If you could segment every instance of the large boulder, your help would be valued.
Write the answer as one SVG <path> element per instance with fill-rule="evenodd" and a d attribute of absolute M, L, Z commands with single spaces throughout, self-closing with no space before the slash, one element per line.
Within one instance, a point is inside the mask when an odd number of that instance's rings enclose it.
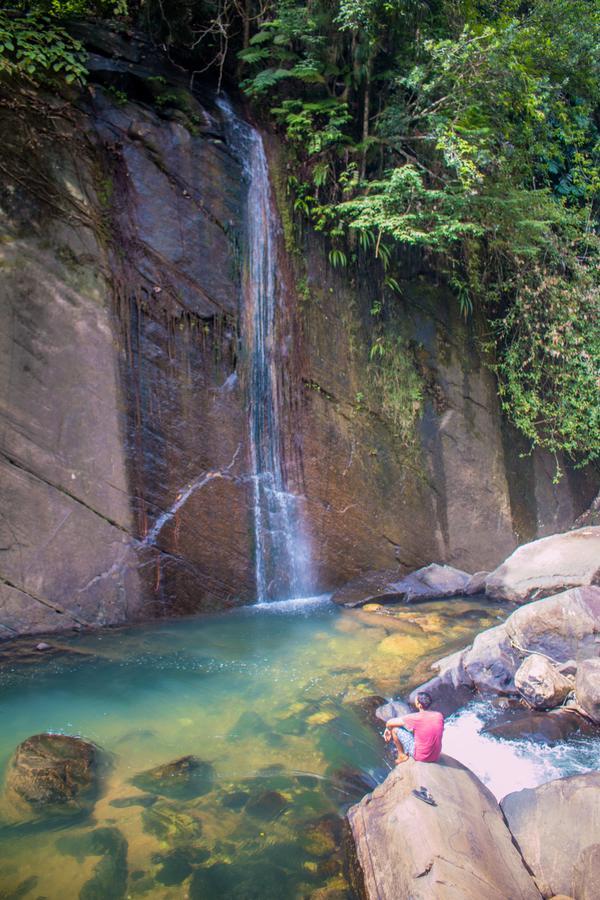
<path fill-rule="evenodd" d="M 523 661 L 514 676 L 515 686 L 521 695 L 536 709 L 551 709 L 561 704 L 574 687 L 574 679 L 563 676 L 547 657 L 537 654 L 532 654 Z"/>
<path fill-rule="evenodd" d="M 581 875 L 588 871 L 591 858 L 598 859 L 597 847 L 600 843 L 600 771 L 556 780 L 532 789 L 527 789 L 509 794 L 503 799 L 501 806 L 513 836 L 544 897 L 551 897 L 556 894 L 565 894 L 579 900 L 599 894 L 585 893 Z"/>
<path fill-rule="evenodd" d="M 520 547 L 511 554 L 508 559 L 488 576 L 485 583 L 486 594 L 494 599 L 523 603 L 552 595 L 573 587 L 600 584 L 600 526 L 583 528 L 542 538 Z"/>
<path fill-rule="evenodd" d="M 95 800 L 97 785 L 97 747 L 81 738 L 64 735 L 43 733 L 28 738 L 18 746 L 9 766 L 6 778 L 6 792 L 9 802 L 22 812 L 26 811 L 35 815 L 50 814 L 71 815 L 90 810 Z"/>
<path fill-rule="evenodd" d="M 403 602 L 407 603 L 420 602 L 465 594 L 471 579 L 470 574 L 446 565 L 431 564 L 404 576 L 396 571 L 385 571 L 372 573 L 362 578 L 356 579 L 335 591 L 331 598 L 335 603 L 348 607 L 361 606 L 369 602 Z"/>
<path fill-rule="evenodd" d="M 560 674 L 565 676 L 584 660 L 597 655 L 600 638 L 600 587 L 589 586 L 569 590 L 545 599 L 530 603 L 515 610 L 504 623 L 480 633 L 470 646 L 438 661 L 431 667 L 437 672 L 433 678 L 410 693 L 409 701 L 413 702 L 418 690 L 426 690 L 430 692 L 437 708 L 446 713 L 453 711 L 461 705 L 469 691 L 479 691 L 483 693 L 516 694 L 515 674 L 525 659 L 532 654 L 541 654 L 551 658 Z"/>
<path fill-rule="evenodd" d="M 576 696 L 577 702 L 585 714 L 594 722 L 600 724 L 600 658 L 595 658 L 582 661 L 577 670 L 576 681 Z"/>
<path fill-rule="evenodd" d="M 571 589 L 517 609 L 505 622 L 506 633 L 514 647 L 543 653 L 560 662 L 572 659 L 578 660 L 597 655 L 600 647 L 600 587 L 592 586 Z"/>
<path fill-rule="evenodd" d="M 367 900 L 396 900 L 409 897 L 414 900 L 481 898 L 488 900 L 523 900 L 540 896 L 510 836 L 495 798 L 471 771 L 450 757 L 443 755 L 438 763 L 422 763 L 411 760 L 395 768 L 384 783 L 347 812 Z M 431 807 L 413 795 L 413 791 L 425 785 L 438 805 Z"/>

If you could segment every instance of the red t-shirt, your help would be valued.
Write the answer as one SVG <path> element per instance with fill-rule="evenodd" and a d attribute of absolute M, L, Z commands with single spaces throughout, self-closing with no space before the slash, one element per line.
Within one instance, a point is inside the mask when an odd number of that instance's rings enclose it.
<path fill-rule="evenodd" d="M 415 741 L 414 760 L 419 761 L 436 762 L 441 754 L 444 719 L 440 712 L 427 710 L 422 710 L 418 712 L 402 716 L 403 722 L 408 729 L 414 733 Z"/>

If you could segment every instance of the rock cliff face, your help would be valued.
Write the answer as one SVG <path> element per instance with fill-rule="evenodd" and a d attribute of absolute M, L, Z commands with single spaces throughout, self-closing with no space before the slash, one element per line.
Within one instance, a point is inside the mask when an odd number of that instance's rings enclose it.
<path fill-rule="evenodd" d="M 241 163 L 226 144 L 221 115 L 208 88 L 195 92 L 142 41 L 87 29 L 92 84 L 82 95 L 63 98 L 5 84 L 0 97 L 0 123 L 5 139 L 0 153 L 1 407 L 0 637 L 222 607 L 254 599 L 252 500 L 247 426 L 242 296 L 246 186 Z M 368 359 L 373 327 L 369 311 L 377 295 L 373 279 L 334 272 L 316 241 L 287 233 L 281 237 L 281 264 L 290 295 L 278 325 L 281 385 L 286 401 L 286 453 L 288 485 L 304 497 L 302 508 L 314 555 L 314 590 L 329 589 L 369 569 L 449 562 L 471 571 L 495 566 L 522 540 L 571 526 L 598 490 L 593 473 L 570 473 L 557 487 L 552 484 L 552 467 L 542 455 L 521 460 L 518 443 L 501 420 L 492 377 L 482 364 L 476 343 L 477 324 L 465 324 L 448 292 L 414 262 L 408 267 L 395 320 L 386 326 L 399 336 L 425 392 L 417 439 L 409 447 L 392 426 Z M 283 171 L 277 147 L 271 142 L 273 170 Z"/>

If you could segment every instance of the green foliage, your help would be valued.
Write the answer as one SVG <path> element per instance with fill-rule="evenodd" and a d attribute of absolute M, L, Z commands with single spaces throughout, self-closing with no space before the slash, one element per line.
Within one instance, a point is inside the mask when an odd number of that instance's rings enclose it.
<path fill-rule="evenodd" d="M 598 389 L 599 347 L 592 312 L 599 304 L 595 239 L 600 193 L 600 6 L 587 0 L 534 0 L 526 6 L 507 0 L 491 3 L 403 0 L 339 0 L 335 3 L 272 0 L 249 46 L 243 52 L 246 91 L 264 108 L 265 100 L 288 142 L 294 175 L 288 182 L 296 211 L 332 237 L 331 265 L 351 265 L 369 253 L 381 262 L 381 278 L 391 295 L 401 298 L 396 247 L 417 246 L 445 274 L 465 319 L 477 308 L 489 319 L 490 353 L 505 411 L 533 443 L 555 452 L 562 450 L 580 462 L 599 456 Z M 376 301 L 372 314 L 382 315 L 383 301 Z M 558 334 L 562 343 L 559 351 L 552 342 Z M 567 326 L 565 309 L 576 323 Z"/>
<path fill-rule="evenodd" d="M 380 336 L 373 342 L 370 353 L 371 362 L 369 368 L 370 378 L 380 402 L 381 415 L 404 447 L 413 445 L 415 438 L 415 426 L 420 416 L 423 402 L 423 382 L 415 364 L 414 354 L 406 341 L 385 336 Z"/>
<path fill-rule="evenodd" d="M 44 16 L 34 15 L 19 17 L 0 12 L 0 74 L 27 78 L 32 81 L 55 82 L 62 78 L 68 83 L 85 80 L 86 71 L 84 63 L 85 55 L 80 43 L 70 36 L 65 29 Z"/>

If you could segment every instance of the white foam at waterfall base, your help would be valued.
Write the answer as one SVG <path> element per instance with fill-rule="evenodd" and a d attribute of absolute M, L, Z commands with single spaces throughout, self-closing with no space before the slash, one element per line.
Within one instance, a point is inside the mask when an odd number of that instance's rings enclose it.
<path fill-rule="evenodd" d="M 266 612 L 280 614 L 302 614 L 312 612 L 318 608 L 328 605 L 331 601 L 331 594 L 324 594 L 315 596 L 294 598 L 276 601 L 259 601 L 246 609 L 259 612 Z"/>
<path fill-rule="evenodd" d="M 600 738 L 575 736 L 553 746 L 529 740 L 505 740 L 481 733 L 486 724 L 494 717 L 494 711 L 485 702 L 474 702 L 448 719 L 444 729 L 443 751 L 461 762 L 473 771 L 500 801 L 508 793 L 526 788 L 531 788 L 558 778 L 592 771 L 600 770 Z"/>

